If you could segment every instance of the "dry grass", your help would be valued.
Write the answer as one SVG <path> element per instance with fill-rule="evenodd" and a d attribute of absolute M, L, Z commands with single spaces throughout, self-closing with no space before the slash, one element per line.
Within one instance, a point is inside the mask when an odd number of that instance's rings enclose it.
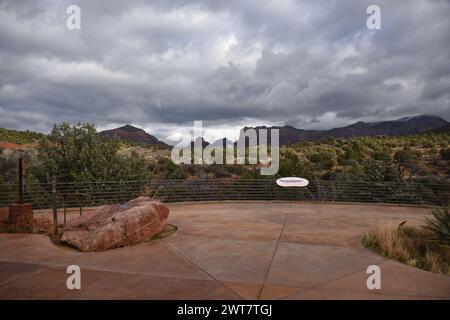
<path fill-rule="evenodd" d="M 23 230 L 15 226 L 9 224 L 5 222 L 1 222 L 0 225 L 0 233 L 25 233 L 29 231 L 30 230 Z"/>
<path fill-rule="evenodd" d="M 6 222 L 0 222 L 0 233 L 27 233 L 36 234 L 43 233 L 40 228 L 39 226 L 35 226 L 35 225 L 24 228 L 21 228 L 10 224 Z"/>
<path fill-rule="evenodd" d="M 427 240 L 427 234 L 424 233 L 423 229 L 419 227 L 405 226 L 394 227 L 390 226 L 382 226 L 366 234 L 362 240 L 363 245 L 376 252 L 382 255 L 406 264 L 415 267 L 437 273 L 450 275 L 450 246 L 432 241 Z"/>

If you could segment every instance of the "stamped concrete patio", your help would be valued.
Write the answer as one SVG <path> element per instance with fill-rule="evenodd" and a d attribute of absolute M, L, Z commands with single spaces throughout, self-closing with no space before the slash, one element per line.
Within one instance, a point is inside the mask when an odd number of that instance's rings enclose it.
<path fill-rule="evenodd" d="M 330 204 L 263 202 L 222 202 L 218 203 L 172 204 L 169 222 L 177 226 L 179 231 L 169 237 L 133 246 L 97 253 L 83 253 L 67 248 L 55 247 L 45 235 L 0 234 L 0 299 L 7 299 L 450 299 L 450 277 L 420 270 L 383 258 L 365 249 L 360 243 L 361 236 L 372 227 L 385 223 L 397 224 L 405 220 L 410 224 L 421 223 L 430 210 L 425 208 L 352 204 Z M 366 286 L 366 267 L 373 264 L 381 266 L 381 290 L 368 290 Z M 66 286 L 66 267 L 73 264 L 80 266 L 82 290 L 68 290 Z"/>

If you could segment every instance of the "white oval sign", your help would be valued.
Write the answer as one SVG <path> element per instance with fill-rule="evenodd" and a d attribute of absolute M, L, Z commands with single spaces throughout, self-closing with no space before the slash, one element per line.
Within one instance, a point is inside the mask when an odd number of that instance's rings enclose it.
<path fill-rule="evenodd" d="M 276 184 L 282 187 L 306 187 L 309 183 L 310 182 L 306 179 L 297 177 L 284 177 L 286 178 L 281 178 L 277 179 Z"/>

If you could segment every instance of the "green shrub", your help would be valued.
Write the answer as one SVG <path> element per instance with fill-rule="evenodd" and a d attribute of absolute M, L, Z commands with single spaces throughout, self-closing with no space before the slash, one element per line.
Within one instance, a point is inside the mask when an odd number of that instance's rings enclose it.
<path fill-rule="evenodd" d="M 426 224 L 423 228 L 426 234 L 426 239 L 445 245 L 450 245 L 450 214 L 448 208 L 448 206 L 444 206 L 444 207 L 432 209 L 432 213 L 433 217 L 431 218 L 426 218 Z"/>
<path fill-rule="evenodd" d="M 450 160 L 450 148 L 444 148 L 446 149 L 441 149 L 440 152 L 441 158 L 444 160 Z"/>

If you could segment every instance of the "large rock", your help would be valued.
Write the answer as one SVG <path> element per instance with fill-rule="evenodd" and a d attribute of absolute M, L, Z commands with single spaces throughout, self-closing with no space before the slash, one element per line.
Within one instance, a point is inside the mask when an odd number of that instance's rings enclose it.
<path fill-rule="evenodd" d="M 68 222 L 64 228 L 61 240 L 77 248 L 82 251 L 102 251 L 117 247 L 125 246 L 142 242 L 149 240 L 164 229 L 169 212 L 168 207 L 147 197 L 139 197 L 120 205 L 116 204 L 102 206 L 94 212 L 86 214 Z"/>

